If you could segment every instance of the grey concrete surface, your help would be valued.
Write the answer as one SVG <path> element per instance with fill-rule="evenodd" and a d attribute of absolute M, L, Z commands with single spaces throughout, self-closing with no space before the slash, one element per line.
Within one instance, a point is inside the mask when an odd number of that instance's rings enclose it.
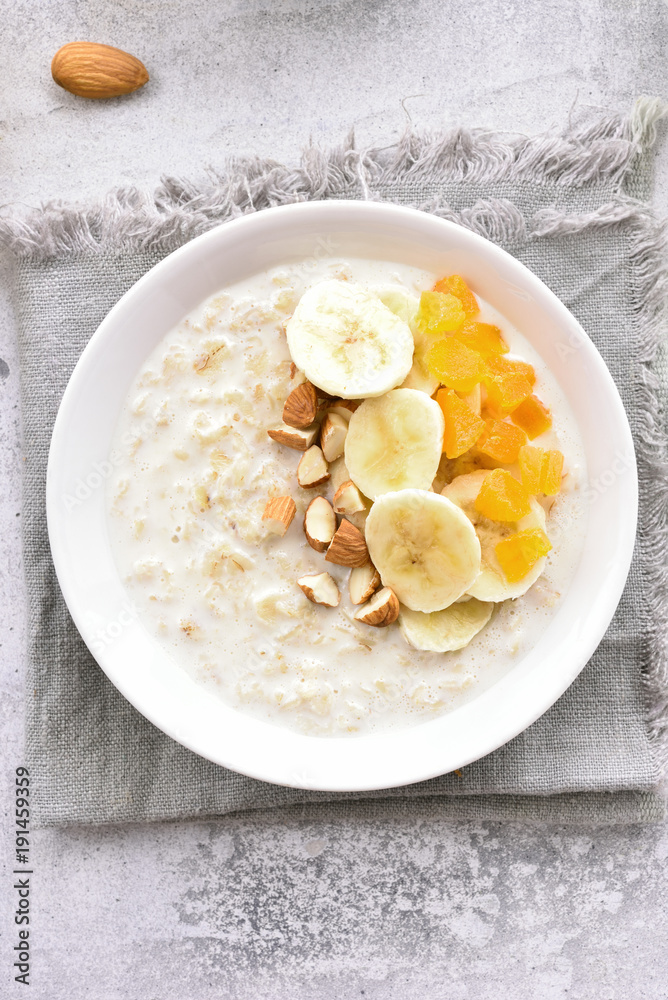
<path fill-rule="evenodd" d="M 447 1000 L 664 1000 L 668 995 L 668 827 L 574 830 L 537 826 L 433 822 L 323 823 L 265 815 L 210 823 L 39 831 L 32 836 L 31 995 L 46 1000 L 179 1000 L 354 997 Z M 574 104 L 624 108 L 641 92 L 668 97 L 668 6 L 656 0 L 477 0 L 352 0 L 311 3 L 283 0 L 0 0 L 0 206 L 96 196 L 120 182 L 152 186 L 163 172 L 192 175 L 245 151 L 291 160 L 307 141 L 338 142 L 354 124 L 359 143 L 392 141 L 410 118 L 417 126 L 436 127 L 460 122 L 528 132 L 563 123 Z M 12 981 L 13 918 L 11 797 L 14 767 L 21 762 L 22 678 L 25 625 L 19 542 L 20 468 L 18 378 L 7 264 L 0 272 L 0 464 L 1 637 L 0 710 L 4 767 L 0 776 L 2 890 L 0 894 L 0 997 L 23 996 L 25 989 Z M 76 39 L 102 41 L 128 49 L 146 61 L 152 82 L 136 96 L 90 104 L 58 90 L 49 77 L 50 58 L 61 44 Z M 657 207 L 668 209 L 668 161 L 665 142 L 657 150 Z"/>

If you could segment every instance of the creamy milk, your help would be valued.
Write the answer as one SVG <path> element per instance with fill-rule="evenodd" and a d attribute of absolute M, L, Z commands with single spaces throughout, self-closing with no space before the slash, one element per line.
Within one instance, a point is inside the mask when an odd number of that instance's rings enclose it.
<path fill-rule="evenodd" d="M 109 491 L 109 533 L 118 568 L 141 622 L 189 675 L 239 710 L 307 734 L 339 736 L 413 725 L 468 701 L 508 672 L 533 645 L 556 612 L 576 568 L 585 531 L 585 459 L 574 418 L 557 383 L 528 343 L 503 317 L 482 301 L 480 320 L 500 325 L 513 353 L 536 366 L 538 394 L 553 411 L 553 429 L 532 444 L 559 448 L 565 453 L 565 486 L 549 512 L 546 529 L 554 545 L 544 574 L 523 598 L 498 606 L 489 624 L 462 651 L 440 654 L 417 651 L 407 644 L 397 625 L 378 630 L 354 621 L 347 585 L 349 570 L 328 563 L 306 543 L 302 530 L 303 512 L 315 494 L 334 495 L 330 481 L 317 490 L 301 490 L 295 474 L 301 453 L 276 444 L 267 437 L 267 428 L 280 422 L 283 404 L 292 386 L 284 326 L 302 293 L 319 279 L 344 276 L 369 287 L 397 286 L 416 294 L 433 285 L 436 275 L 391 263 L 329 260 L 280 267 L 228 288 L 198 308 L 162 339 L 134 380 L 117 427 L 112 459 L 116 470 Z M 311 604 L 295 583 L 298 577 L 327 570 L 335 579 L 343 596 L 336 610 Z M 261 519 L 267 497 L 286 494 L 294 497 L 298 512 L 284 539 L 268 533 Z"/>

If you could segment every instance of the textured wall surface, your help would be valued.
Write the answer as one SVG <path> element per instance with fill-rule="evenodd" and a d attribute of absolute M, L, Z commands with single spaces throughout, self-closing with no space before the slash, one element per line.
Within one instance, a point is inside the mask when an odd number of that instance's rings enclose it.
<path fill-rule="evenodd" d="M 33 835 L 32 996 L 52 1000 L 178 1000 L 351 997 L 507 1000 L 664 1000 L 668 995 L 668 827 L 572 830 L 538 826 L 425 822 L 325 823 L 267 815 L 242 820 L 143 827 L 39 831 Z M 668 97 L 668 6 L 656 0 L 525 1 L 359 0 L 305 3 L 298 0 L 39 0 L 2 0 L 2 83 L 0 98 L 0 206 L 97 196 L 116 184 L 154 185 L 162 172 L 194 175 L 234 154 L 255 152 L 291 161 L 305 142 L 339 142 L 353 124 L 359 144 L 392 141 L 410 120 L 421 128 L 466 123 L 528 132 L 563 123 L 574 104 L 626 109 L 640 92 Z M 23 995 L 10 973 L 14 941 L 10 807 L 13 770 L 21 761 L 23 606 L 19 540 L 20 466 L 18 383 L 7 263 L 0 270 L 0 555 L 2 570 L 0 589 L 0 713 L 4 766 L 0 775 L 3 887 L 0 897 L 0 997 Z M 128 49 L 146 62 L 152 82 L 136 95 L 103 103 L 84 102 L 58 89 L 50 80 L 49 59 L 60 45 L 75 39 L 102 41 Z M 657 208 L 668 211 L 668 157 L 664 141 L 657 147 Z"/>

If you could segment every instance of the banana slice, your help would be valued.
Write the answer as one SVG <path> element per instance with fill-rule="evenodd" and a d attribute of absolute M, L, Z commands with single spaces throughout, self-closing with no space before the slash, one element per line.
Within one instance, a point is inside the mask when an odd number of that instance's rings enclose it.
<path fill-rule="evenodd" d="M 531 497 L 531 513 L 517 522 L 496 522 L 483 517 L 475 508 L 474 503 L 487 472 L 482 470 L 457 477 L 442 490 L 442 495 L 458 506 L 469 518 L 474 526 L 481 545 L 482 557 L 481 571 L 473 586 L 468 588 L 468 594 L 481 601 L 499 602 L 520 597 L 529 589 L 542 573 L 546 562 L 545 556 L 539 560 L 525 578 L 515 584 L 508 582 L 496 557 L 495 547 L 501 540 L 524 529 L 538 527 L 545 530 L 545 513 L 537 501 Z"/>
<path fill-rule="evenodd" d="M 366 521 L 366 540 L 371 560 L 380 573 L 383 586 L 390 587 L 405 606 L 414 611 L 430 612 L 439 611 L 449 606 L 471 587 L 479 574 L 481 563 L 480 544 L 470 521 L 457 506 L 438 494 L 418 489 L 406 489 L 396 492 L 386 493 L 373 504 Z"/>
<path fill-rule="evenodd" d="M 441 459 L 444 430 L 444 419 L 440 406 L 426 394 L 417 390 L 403 388 L 390 391 L 381 397 L 365 400 L 351 416 L 345 443 L 345 462 L 353 482 L 367 497 L 374 499 L 388 492 L 409 488 L 430 489 Z"/>
<path fill-rule="evenodd" d="M 445 652 L 459 650 L 467 646 L 474 637 L 488 622 L 492 614 L 494 605 L 470 598 L 466 603 L 455 603 L 446 609 L 428 614 L 404 608 L 400 611 L 399 620 L 400 629 L 407 641 L 417 649 L 438 652 Z"/>
<path fill-rule="evenodd" d="M 413 336 L 406 322 L 390 311 L 375 294 L 352 282 L 326 280 L 315 285 L 304 293 L 286 326 L 287 342 L 293 361 L 314 385 L 335 396 L 349 399 L 382 395 L 402 382 L 411 368 L 413 352 Z"/>
<path fill-rule="evenodd" d="M 413 337 L 415 347 L 412 367 L 400 388 L 411 388 L 424 392 L 431 397 L 440 385 L 440 381 L 428 371 L 424 360 L 428 349 L 433 344 L 433 339 L 421 332 L 415 321 L 419 305 L 419 299 L 404 290 L 392 287 L 380 290 L 378 294 L 381 301 L 396 315 L 405 321 L 410 327 Z"/>
<path fill-rule="evenodd" d="M 377 291 L 378 298 L 396 315 L 398 316 L 411 327 L 415 319 L 419 306 L 419 299 L 413 295 L 401 288 L 396 286 L 388 286 Z"/>

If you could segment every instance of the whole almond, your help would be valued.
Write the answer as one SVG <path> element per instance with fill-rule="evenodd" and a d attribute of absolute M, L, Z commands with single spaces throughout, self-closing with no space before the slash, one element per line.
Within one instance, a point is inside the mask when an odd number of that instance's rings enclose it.
<path fill-rule="evenodd" d="M 61 47 L 54 56 L 51 65 L 51 70 L 54 81 L 66 90 L 78 96 L 95 99 L 109 98 L 128 94 L 142 87 L 149 79 L 148 72 L 143 64 L 133 56 L 112 46 L 87 42 L 72 42 Z"/>

